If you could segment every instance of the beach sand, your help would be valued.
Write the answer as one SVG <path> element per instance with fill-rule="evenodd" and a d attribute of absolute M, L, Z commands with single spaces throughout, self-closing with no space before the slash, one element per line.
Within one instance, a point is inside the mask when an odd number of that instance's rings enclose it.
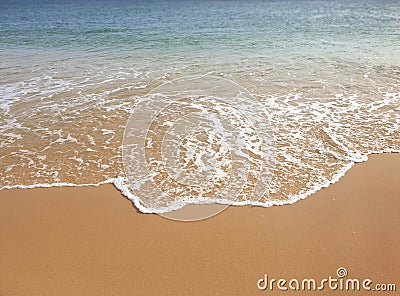
<path fill-rule="evenodd" d="M 230 207 L 215 217 L 199 222 L 175 222 L 156 215 L 142 214 L 111 185 L 93 187 L 20 189 L 0 191 L 0 295 L 247 295 L 350 295 L 347 291 L 332 291 L 327 288 L 317 292 L 267 290 L 261 292 L 257 287 L 257 280 L 267 274 L 271 278 L 297 279 L 314 278 L 318 281 L 329 276 L 337 278 L 336 271 L 340 266 L 348 270 L 347 278 L 370 279 L 375 283 L 395 283 L 400 290 L 400 182 L 400 154 L 372 155 L 366 163 L 356 164 L 339 182 L 296 204 L 269 208 L 247 207 Z M 396 292 L 370 292 L 374 295 L 395 295 Z M 355 292 L 354 295 L 363 295 L 367 292 Z"/>

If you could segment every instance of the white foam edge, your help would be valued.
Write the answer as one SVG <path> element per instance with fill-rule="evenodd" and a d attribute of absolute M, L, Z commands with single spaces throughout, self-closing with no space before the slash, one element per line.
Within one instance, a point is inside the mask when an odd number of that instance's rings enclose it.
<path fill-rule="evenodd" d="M 333 176 L 332 179 L 322 184 L 317 184 L 305 192 L 290 196 L 288 200 L 270 200 L 266 202 L 252 201 L 241 201 L 241 202 L 223 199 L 199 199 L 176 202 L 167 207 L 157 208 L 149 208 L 143 205 L 138 197 L 131 193 L 129 189 L 129 185 L 126 184 L 126 178 L 120 176 L 96 183 L 79 184 L 69 183 L 56 183 L 46 184 L 46 183 L 27 185 L 20 185 L 4 186 L 0 188 L 0 190 L 9 189 L 25 189 L 38 188 L 61 187 L 73 187 L 96 186 L 107 184 L 113 184 L 122 194 L 124 196 L 129 199 L 140 212 L 148 214 L 163 214 L 180 209 L 187 205 L 217 204 L 237 206 L 253 206 L 264 207 L 279 206 L 293 204 L 298 201 L 306 198 L 324 188 L 326 188 L 340 180 L 345 175 L 348 170 L 353 167 L 356 162 L 354 161 L 350 161 L 346 165 Z M 369 152 L 363 162 L 368 160 L 368 155 L 388 153 L 400 153 L 400 150 L 392 149 L 384 149 L 382 150 Z"/>

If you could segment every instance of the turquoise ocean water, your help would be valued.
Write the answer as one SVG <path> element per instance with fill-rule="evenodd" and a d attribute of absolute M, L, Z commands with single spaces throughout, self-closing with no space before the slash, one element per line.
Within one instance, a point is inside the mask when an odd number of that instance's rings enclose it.
<path fill-rule="evenodd" d="M 209 75 L 229 79 L 246 89 L 266 110 L 274 135 L 276 159 L 269 192 L 257 202 L 246 200 L 250 204 L 263 206 L 294 202 L 335 181 L 356 162 L 365 161 L 369 154 L 400 150 L 400 1 L 356 0 L 311 1 L 295 0 L 202 1 L 28 1 L 0 1 L 0 188 L 94 184 L 113 182 L 132 200 L 137 199 L 129 190 L 121 160 L 123 135 L 127 120 L 137 104 L 148 92 L 163 83 L 191 75 Z M 158 211 L 144 207 L 142 211 Z"/>

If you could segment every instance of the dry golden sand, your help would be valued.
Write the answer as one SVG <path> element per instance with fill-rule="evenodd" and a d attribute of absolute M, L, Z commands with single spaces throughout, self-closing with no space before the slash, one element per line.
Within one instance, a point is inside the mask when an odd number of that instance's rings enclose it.
<path fill-rule="evenodd" d="M 304 200 L 289 206 L 266 208 L 231 207 L 215 217 L 201 222 L 185 223 L 171 221 L 158 216 L 141 214 L 111 185 L 81 188 L 51 188 L 23 190 L 4 190 L 0 192 L 0 295 L 236 295 L 348 295 L 353 293 L 336 291 L 298 292 L 258 291 L 256 282 L 265 273 L 274 278 L 314 278 L 318 280 L 336 274 L 337 267 L 346 267 L 351 278 L 370 278 L 376 283 L 396 283 L 398 292 L 400 288 L 400 154 L 373 155 L 368 162 L 356 165 L 337 183 Z M 370 292 L 371 295 L 397 295 L 393 293 Z M 366 292 L 355 292 L 354 295 L 365 295 Z"/>

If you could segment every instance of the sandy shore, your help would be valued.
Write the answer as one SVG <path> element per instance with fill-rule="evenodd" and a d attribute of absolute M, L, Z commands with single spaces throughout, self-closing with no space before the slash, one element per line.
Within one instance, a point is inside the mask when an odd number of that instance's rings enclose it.
<path fill-rule="evenodd" d="M 332 291 L 327 288 L 317 292 L 267 290 L 261 292 L 257 287 L 257 280 L 267 274 L 271 278 L 298 279 L 313 278 L 319 281 L 330 276 L 337 278 L 336 271 L 340 266 L 348 270 L 348 278 L 371 279 L 374 283 L 395 283 L 400 291 L 400 182 L 400 154 L 372 155 L 368 162 L 356 165 L 337 183 L 294 205 L 268 208 L 231 207 L 215 217 L 204 221 L 188 223 L 176 222 L 154 215 L 141 214 L 111 185 L 80 188 L 52 188 L 21 190 L 4 190 L 0 192 L 0 295 L 222 295 L 350 295 L 347 291 Z M 395 295 L 396 292 L 370 292 L 374 295 Z M 360 291 L 353 294 L 363 296 L 366 292 Z"/>

